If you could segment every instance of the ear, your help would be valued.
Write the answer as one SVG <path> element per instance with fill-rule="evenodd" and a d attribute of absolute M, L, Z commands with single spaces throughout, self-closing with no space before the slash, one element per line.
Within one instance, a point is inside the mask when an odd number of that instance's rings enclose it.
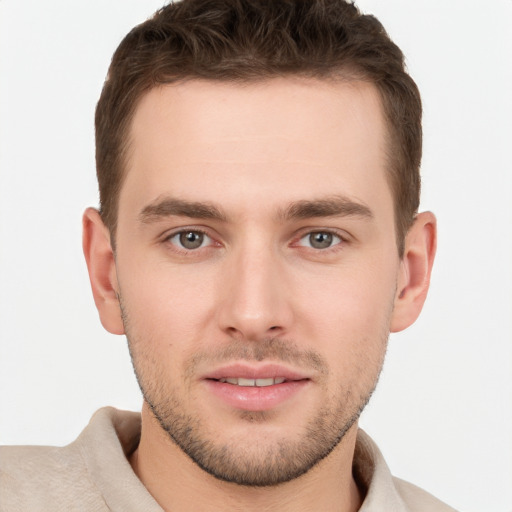
<path fill-rule="evenodd" d="M 114 334 L 124 334 L 124 329 L 118 297 L 118 286 L 114 254 L 112 249 L 109 231 L 104 224 L 98 211 L 93 208 L 88 208 L 83 214 L 83 249 L 88 269 L 94 300 L 100 316 L 101 323 L 106 330 Z"/>
<path fill-rule="evenodd" d="M 436 217 L 430 212 L 419 213 L 406 236 L 404 254 L 401 262 L 394 307 L 391 324 L 391 332 L 398 332 L 410 326 L 419 316 L 426 298 L 429 287 L 431 272 L 436 250 L 437 240 Z"/>

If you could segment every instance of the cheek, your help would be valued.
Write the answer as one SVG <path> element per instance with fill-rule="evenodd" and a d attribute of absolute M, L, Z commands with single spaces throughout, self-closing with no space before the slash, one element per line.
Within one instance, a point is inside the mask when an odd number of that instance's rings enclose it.
<path fill-rule="evenodd" d="M 123 268 L 119 275 L 120 290 L 133 329 L 145 336 L 151 335 L 152 342 L 158 345 L 179 344 L 185 340 L 193 341 L 197 331 L 210 315 L 212 300 L 212 284 L 214 280 L 211 275 L 206 276 L 193 265 L 187 265 L 177 268 L 166 262 L 154 262 L 137 265 L 136 262 L 128 268 Z"/>
<path fill-rule="evenodd" d="M 395 275 L 390 267 L 384 268 L 380 265 L 376 265 L 370 271 L 371 265 L 362 265 L 358 267 L 354 265 L 345 271 L 332 273 L 328 278 L 323 277 L 320 287 L 318 279 L 313 279 L 296 294 L 296 304 L 302 304 L 298 316 L 301 329 L 316 347 L 324 352 L 336 365 L 336 370 L 345 375 L 363 371 L 368 367 L 376 368 L 380 366 L 385 351 L 389 332 L 395 287 Z"/>
<path fill-rule="evenodd" d="M 391 312 L 396 284 L 396 267 L 366 264 L 361 261 L 359 265 L 349 265 L 339 268 L 334 268 L 330 272 L 319 275 L 302 276 L 302 282 L 298 283 L 297 289 L 301 296 L 296 299 L 297 304 L 302 303 L 308 305 L 301 310 L 306 316 L 315 315 L 320 321 L 316 323 L 320 329 L 336 328 L 343 332 L 355 331 L 360 332 L 369 332 L 373 329 L 381 330 Z"/>

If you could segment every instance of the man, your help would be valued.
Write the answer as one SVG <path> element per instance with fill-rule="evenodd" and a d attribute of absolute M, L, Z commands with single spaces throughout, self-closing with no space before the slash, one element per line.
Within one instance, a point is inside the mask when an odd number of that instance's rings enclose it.
<path fill-rule="evenodd" d="M 84 213 L 84 250 L 95 300 L 103 326 L 112 333 L 126 335 L 144 402 L 141 416 L 106 408 L 98 412 L 76 442 L 64 448 L 4 448 L 2 454 L 2 510 L 281 510 L 361 511 L 452 510 L 420 489 L 392 478 L 376 446 L 356 424 L 374 389 L 382 366 L 389 333 L 403 330 L 417 319 L 426 297 L 436 244 L 435 216 L 418 212 L 421 145 L 421 104 L 416 86 L 404 70 L 402 55 L 375 18 L 360 15 L 353 5 L 336 0 L 298 1 L 186 0 L 166 7 L 127 35 L 114 56 L 96 112 L 97 167 L 101 207 Z"/>

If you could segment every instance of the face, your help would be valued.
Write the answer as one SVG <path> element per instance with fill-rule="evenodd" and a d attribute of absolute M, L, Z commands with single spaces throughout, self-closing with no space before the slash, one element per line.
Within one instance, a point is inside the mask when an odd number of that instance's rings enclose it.
<path fill-rule="evenodd" d="M 299 476 L 331 453 L 354 423 L 373 391 L 382 365 L 393 312 L 400 266 L 395 237 L 392 196 L 386 179 L 385 128 L 378 94 L 372 85 L 363 83 L 331 83 L 293 79 L 276 79 L 264 83 L 244 85 L 195 81 L 153 89 L 141 100 L 133 120 L 126 179 L 121 190 L 116 244 L 115 284 L 135 370 L 146 401 L 160 425 L 197 464 L 218 478 L 246 485 L 273 485 Z"/>

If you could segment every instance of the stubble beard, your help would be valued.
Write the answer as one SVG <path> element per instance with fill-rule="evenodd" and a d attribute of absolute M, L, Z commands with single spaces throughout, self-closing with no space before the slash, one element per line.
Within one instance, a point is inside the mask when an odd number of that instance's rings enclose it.
<path fill-rule="evenodd" d="M 274 486 L 290 481 L 304 474 L 314 467 L 334 450 L 357 420 L 370 399 L 378 381 L 384 358 L 388 335 L 387 330 L 379 342 L 384 345 L 380 359 L 364 367 L 365 374 L 372 367 L 372 372 L 364 386 L 356 391 L 340 386 L 308 422 L 299 439 L 282 438 L 273 441 L 254 443 L 254 439 L 248 435 L 245 444 L 219 441 L 219 435 L 211 430 L 199 416 L 186 412 L 185 402 L 178 391 L 169 385 L 167 390 L 168 378 L 162 365 L 145 350 L 151 344 L 134 336 L 130 329 L 130 323 L 123 307 L 123 319 L 134 371 L 145 401 L 159 424 L 169 437 L 194 463 L 217 479 L 243 486 L 257 487 Z M 235 342 L 214 356 L 215 361 L 239 360 L 258 361 L 269 359 L 273 361 L 294 362 L 304 368 L 305 360 L 311 366 L 327 375 L 329 366 L 319 353 L 298 351 L 291 341 L 274 338 L 256 342 Z M 264 425 L 273 413 L 241 411 L 240 418 L 249 424 L 258 423 Z M 189 360 L 187 372 L 191 374 L 198 361 L 207 359 L 212 355 L 204 353 Z"/>

